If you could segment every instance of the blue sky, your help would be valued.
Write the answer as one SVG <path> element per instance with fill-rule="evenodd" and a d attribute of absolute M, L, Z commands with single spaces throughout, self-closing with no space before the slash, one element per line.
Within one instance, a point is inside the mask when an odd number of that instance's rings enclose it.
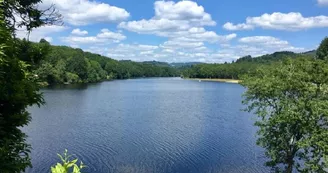
<path fill-rule="evenodd" d="M 328 35 L 328 0 L 207 0 L 183 1 L 125 0 L 98 0 L 94 1 L 84 0 L 44 0 L 39 6 L 40 10 L 54 3 L 63 16 L 64 26 L 44 26 L 33 31 L 29 40 L 36 41 L 44 37 L 54 45 L 65 45 L 83 49 L 83 50 L 101 54 L 116 59 L 130 59 L 136 61 L 144 61 L 153 60 L 171 62 L 182 62 L 197 61 L 215 63 L 231 62 L 242 56 L 248 55 L 257 56 L 278 51 L 287 51 L 302 52 L 315 49 L 323 38 Z M 24 31 L 18 31 L 17 35 L 22 38 L 26 35 Z"/>

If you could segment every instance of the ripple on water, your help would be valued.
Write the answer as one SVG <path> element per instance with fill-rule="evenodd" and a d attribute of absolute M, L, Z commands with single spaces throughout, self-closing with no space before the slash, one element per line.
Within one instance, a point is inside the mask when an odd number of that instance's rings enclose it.
<path fill-rule="evenodd" d="M 100 83 L 83 90 L 66 89 L 46 90 L 45 94 L 46 106 L 39 108 L 34 107 L 30 108 L 33 119 L 32 123 L 23 130 L 29 135 L 29 142 L 33 145 L 32 158 L 34 168 L 27 171 L 29 173 L 40 173 L 49 172 L 50 166 L 59 161 L 55 153 L 62 153 L 66 147 L 70 153 L 74 153 L 89 167 L 84 171 L 92 173 L 130 173 L 169 173 L 173 172 L 210 173 L 239 173 L 244 172 L 255 173 L 269 171 L 263 165 L 265 158 L 262 150 L 256 147 L 254 135 L 256 130 L 249 114 L 240 111 L 241 107 L 241 95 L 244 89 L 238 85 L 210 82 L 199 82 L 176 79 L 155 79 L 126 80 Z"/>

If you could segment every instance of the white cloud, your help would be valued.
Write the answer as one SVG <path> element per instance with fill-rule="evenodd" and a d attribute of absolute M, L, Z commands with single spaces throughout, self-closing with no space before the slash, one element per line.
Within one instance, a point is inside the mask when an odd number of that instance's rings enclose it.
<path fill-rule="evenodd" d="M 233 33 L 234 34 L 228 34 L 230 35 L 223 36 L 221 40 L 228 41 L 229 41 L 237 37 L 237 34 Z"/>
<path fill-rule="evenodd" d="M 54 3 L 57 10 L 58 9 L 60 14 L 62 14 L 64 18 L 64 21 L 72 25 L 86 25 L 94 23 L 114 22 L 121 21 L 127 19 L 130 15 L 125 9 L 114 6 L 108 4 L 95 1 L 83 0 L 43 0 L 42 4 L 40 4 L 38 8 L 45 9 Z"/>
<path fill-rule="evenodd" d="M 228 30 L 234 31 L 239 30 L 249 30 L 254 28 L 253 26 L 246 24 L 240 24 L 234 25 L 233 23 L 227 22 L 229 23 L 225 23 L 223 26 L 223 28 L 227 29 Z"/>
<path fill-rule="evenodd" d="M 148 51 L 144 51 L 140 52 L 140 55 L 151 55 L 155 52 L 152 50 Z"/>
<path fill-rule="evenodd" d="M 162 52 L 167 53 L 174 53 L 175 51 L 176 50 L 166 48 L 162 50 Z"/>
<path fill-rule="evenodd" d="M 206 13 L 203 7 L 198 5 L 196 2 L 185 0 L 187 1 L 180 1 L 176 3 L 172 1 L 156 1 L 155 4 L 155 18 L 174 20 L 187 20 L 191 22 L 196 22 L 200 24 L 201 25 L 205 25 L 212 26 L 216 24 L 208 13 Z"/>
<path fill-rule="evenodd" d="M 79 28 L 75 28 L 77 29 L 72 30 L 71 34 L 82 36 L 86 35 L 89 33 L 85 30 L 80 30 Z"/>
<path fill-rule="evenodd" d="M 284 41 L 274 37 L 270 36 L 252 36 L 250 37 L 244 37 L 239 39 L 239 42 L 244 43 L 250 44 L 269 45 L 267 46 L 279 45 L 284 46 L 290 44 L 286 41 Z"/>
<path fill-rule="evenodd" d="M 274 12 L 276 13 L 268 14 L 266 13 L 258 17 L 249 17 L 246 19 L 246 23 L 238 24 L 235 25 L 231 23 L 226 23 L 223 27 L 228 30 L 240 30 L 251 29 L 255 27 L 260 27 L 265 29 L 286 30 L 295 31 L 308 29 L 315 28 L 321 28 L 328 27 L 328 16 L 323 16 L 323 15 L 311 17 L 303 17 L 301 13 L 292 12 L 290 13 L 286 13 Z"/>
<path fill-rule="evenodd" d="M 176 61 L 180 62 L 187 61 L 206 61 L 210 59 L 212 50 L 206 47 L 205 43 L 219 43 L 224 44 L 237 37 L 237 34 L 233 33 L 226 35 L 219 35 L 213 31 L 209 31 L 204 28 L 207 26 L 215 26 L 216 22 L 212 20 L 211 14 L 206 13 L 204 7 L 203 7 L 195 2 L 186 0 L 177 2 L 169 1 L 156 1 L 154 4 L 155 15 L 149 19 L 144 19 L 136 21 L 121 22 L 117 27 L 141 34 L 150 34 L 162 37 L 168 38 L 168 40 L 159 45 L 158 49 L 151 51 L 142 51 L 141 53 L 137 53 L 134 51 L 119 51 L 113 48 L 111 56 L 115 57 L 113 54 L 120 52 L 127 55 L 126 58 L 130 55 L 139 55 L 130 58 L 136 60 L 150 60 L 169 61 L 171 62 Z M 119 45 L 117 49 L 121 48 Z"/>
<path fill-rule="evenodd" d="M 106 39 L 119 40 L 117 41 L 125 40 L 126 38 L 126 36 L 118 32 L 117 33 L 109 31 L 108 29 L 103 29 L 100 31 L 102 32 L 97 35 L 98 38 Z"/>
<path fill-rule="evenodd" d="M 303 52 L 309 50 L 301 47 L 296 47 L 292 45 L 287 41 L 270 36 L 254 36 L 250 37 L 245 37 L 238 39 L 237 45 L 223 44 L 217 49 L 211 49 L 205 46 L 203 42 L 189 41 L 172 38 L 158 45 L 129 44 L 123 44 L 111 45 L 111 47 L 92 47 L 88 49 L 93 52 L 108 56 L 115 59 L 121 60 L 121 59 L 137 61 L 153 61 L 151 60 L 170 62 L 189 62 L 194 61 L 212 63 L 221 63 L 235 61 L 239 58 L 248 55 L 250 55 L 254 57 L 273 53 L 279 51 L 286 51 Z"/>
<path fill-rule="evenodd" d="M 218 37 L 216 33 L 212 31 L 206 31 L 203 26 L 212 26 L 216 25 L 216 22 L 212 20 L 211 15 L 205 12 L 204 8 L 195 2 L 191 1 L 181 1 L 177 2 L 169 1 L 156 1 L 154 4 L 155 16 L 148 20 L 144 19 L 137 21 L 122 22 L 117 26 L 130 31 L 139 33 L 144 34 L 153 34 L 158 36 L 167 37 L 186 37 L 190 34 L 194 34 L 194 38 L 203 36 L 214 36 L 214 38 Z"/>
<path fill-rule="evenodd" d="M 235 33 L 227 35 L 217 35 L 215 32 L 211 31 L 207 31 L 203 28 L 200 28 L 194 27 L 185 31 L 169 32 L 163 32 L 159 33 L 160 36 L 167 37 L 170 39 L 178 40 L 188 42 L 207 42 L 211 43 L 220 42 L 226 42 L 231 40 L 237 37 L 237 36 Z"/>
<path fill-rule="evenodd" d="M 161 47 L 167 49 L 188 49 L 200 47 L 204 46 L 204 43 L 200 42 L 188 42 L 176 40 L 170 40 L 165 42 L 159 47 Z"/>
<path fill-rule="evenodd" d="M 126 36 L 118 32 L 111 32 L 110 30 L 106 29 L 102 29 L 100 33 L 95 36 L 74 36 L 62 37 L 62 41 L 71 44 L 69 45 L 73 45 L 86 44 L 105 43 L 117 43 L 121 41 L 126 39 Z"/>
<path fill-rule="evenodd" d="M 165 19 L 152 19 L 148 20 L 142 19 L 144 20 L 136 21 L 123 22 L 118 25 L 119 28 L 122 28 L 133 32 L 151 34 L 157 34 L 161 32 L 162 31 L 174 31 L 185 30 L 190 28 L 188 21 L 180 21 Z"/>
<path fill-rule="evenodd" d="M 328 5 L 328 0 L 317 0 L 319 5 L 326 6 Z"/>
<path fill-rule="evenodd" d="M 133 47 L 137 50 L 151 50 L 158 49 L 158 46 L 150 45 L 144 45 L 140 44 L 138 45 L 135 47 L 136 46 L 131 46 Z"/>
<path fill-rule="evenodd" d="M 213 44 L 214 43 L 226 43 L 238 36 L 234 33 L 226 35 L 218 35 L 216 32 L 207 30 L 203 27 L 216 25 L 216 22 L 212 20 L 211 15 L 205 12 L 204 8 L 195 2 L 186 0 L 177 2 L 169 1 L 156 1 L 154 4 L 155 15 L 148 20 L 144 19 L 136 21 L 122 22 L 117 27 L 141 34 L 150 34 L 162 37 L 168 38 L 168 40 L 159 45 L 158 49 L 151 51 L 142 51 L 139 55 L 136 51 L 120 52 L 127 55 L 125 58 L 129 59 L 128 57 L 134 60 L 150 60 L 167 61 L 171 62 L 175 61 L 179 62 L 190 61 L 205 61 L 210 58 L 211 50 L 206 47 L 205 42 Z M 118 51 L 112 49 L 116 55 Z M 130 55 L 137 55 L 139 56 L 130 57 Z M 121 48 L 119 45 L 117 49 Z M 113 57 L 116 57 L 112 54 Z"/>
<path fill-rule="evenodd" d="M 102 49 L 100 50 L 105 52 L 103 54 L 112 58 L 120 60 L 122 59 L 129 60 L 138 61 L 155 60 L 153 59 L 155 55 L 157 55 L 159 54 L 154 52 L 156 51 L 157 53 L 159 46 L 154 45 L 134 44 L 122 44 L 122 43 L 113 47 L 105 49 Z"/>
<path fill-rule="evenodd" d="M 46 25 L 33 29 L 29 36 L 29 40 L 32 41 L 36 42 L 41 41 L 39 40 L 43 38 L 45 39 L 49 42 L 53 41 L 53 39 L 50 35 L 52 34 L 61 32 L 69 28 L 67 28 L 67 27 L 55 25 Z M 16 36 L 19 38 L 27 38 L 28 34 L 28 33 L 26 30 L 22 29 L 18 29 L 16 32 Z"/>
<path fill-rule="evenodd" d="M 242 43 L 254 46 L 256 46 L 258 50 L 258 48 L 265 49 L 269 51 L 272 50 L 272 52 L 279 51 L 288 51 L 301 52 L 306 50 L 303 48 L 302 48 L 291 46 L 289 42 L 281 39 L 270 36 L 253 36 L 251 37 L 244 37 L 239 39 L 239 42 Z"/>

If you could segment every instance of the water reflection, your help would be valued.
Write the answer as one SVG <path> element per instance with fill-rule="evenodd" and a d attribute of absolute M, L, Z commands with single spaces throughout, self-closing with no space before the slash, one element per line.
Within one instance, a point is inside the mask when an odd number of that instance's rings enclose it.
<path fill-rule="evenodd" d="M 241 111 L 241 95 L 244 90 L 241 86 L 234 84 L 190 81 L 174 78 L 154 79 L 139 79 L 107 82 L 74 88 L 65 88 L 45 89 L 44 94 L 47 105 L 40 108 L 34 107 L 30 109 L 33 119 L 32 123 L 24 129 L 29 136 L 29 142 L 33 145 L 32 158 L 34 168 L 27 171 L 33 173 L 49 172 L 49 167 L 58 161 L 56 153 L 61 152 L 66 148 L 72 153 L 74 153 L 88 165 L 86 172 L 96 173 L 119 172 L 196 172 L 229 172 L 233 173 L 246 172 L 265 172 L 269 171 L 263 166 L 263 151 L 255 145 L 255 130 L 251 116 Z"/>

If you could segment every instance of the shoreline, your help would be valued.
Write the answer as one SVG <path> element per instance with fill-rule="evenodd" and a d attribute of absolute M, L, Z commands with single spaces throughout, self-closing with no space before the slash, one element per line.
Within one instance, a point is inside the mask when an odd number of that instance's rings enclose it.
<path fill-rule="evenodd" d="M 133 78 L 117 79 L 107 79 L 94 82 L 88 82 L 82 83 L 84 82 L 72 83 L 67 82 L 65 83 L 57 83 L 49 84 L 49 83 L 44 81 L 40 82 L 37 83 L 42 87 L 39 88 L 44 88 L 58 86 L 64 86 L 81 85 L 94 84 L 98 83 L 114 81 L 119 80 L 124 80 L 139 79 L 143 79 L 160 78 L 181 78 L 178 76 L 174 76 L 176 77 L 137 77 Z"/>
<path fill-rule="evenodd" d="M 184 78 L 182 79 L 192 80 L 207 81 L 219 82 L 232 83 L 238 84 L 241 83 L 241 80 L 233 79 L 226 79 L 212 78 L 213 79 L 209 78 Z"/>

